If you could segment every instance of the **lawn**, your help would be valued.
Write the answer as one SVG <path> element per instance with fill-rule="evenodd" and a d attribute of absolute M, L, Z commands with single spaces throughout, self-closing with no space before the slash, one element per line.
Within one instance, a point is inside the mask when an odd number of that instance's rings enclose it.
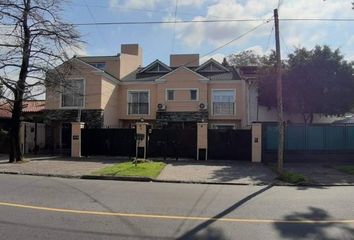
<path fill-rule="evenodd" d="M 137 166 L 132 162 L 126 162 L 122 163 L 119 163 L 109 167 L 106 167 L 95 172 L 92 174 L 103 176 L 126 176 L 143 177 L 147 177 L 155 179 L 166 165 L 165 163 L 161 162 L 141 162 L 137 164 Z"/>
<path fill-rule="evenodd" d="M 306 183 L 309 181 L 301 174 L 293 172 L 284 171 L 278 176 L 277 180 L 278 179 L 282 181 L 294 184 L 299 184 Z"/>
<path fill-rule="evenodd" d="M 293 184 L 305 184 L 310 182 L 310 180 L 308 179 L 303 175 L 299 173 L 288 171 L 283 170 L 283 172 L 282 173 L 278 173 L 275 165 L 270 165 L 271 170 L 277 174 L 279 174 L 278 175 L 277 179 L 281 181 Z"/>
<path fill-rule="evenodd" d="M 337 168 L 339 170 L 345 173 L 349 174 L 354 175 L 354 165 L 351 165 L 347 166 L 341 166 Z"/>

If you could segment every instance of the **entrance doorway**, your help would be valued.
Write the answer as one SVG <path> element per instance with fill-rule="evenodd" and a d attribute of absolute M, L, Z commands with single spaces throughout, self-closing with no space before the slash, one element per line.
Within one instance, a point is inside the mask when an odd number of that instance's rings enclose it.
<path fill-rule="evenodd" d="M 72 132 L 71 123 L 62 123 L 61 128 L 61 152 L 65 154 L 70 154 L 71 148 L 71 138 Z"/>

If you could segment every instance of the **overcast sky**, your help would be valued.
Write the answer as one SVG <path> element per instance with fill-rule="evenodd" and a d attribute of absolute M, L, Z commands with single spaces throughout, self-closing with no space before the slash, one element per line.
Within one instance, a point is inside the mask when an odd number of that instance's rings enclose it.
<path fill-rule="evenodd" d="M 76 53 L 83 55 L 114 55 L 120 51 L 120 43 L 138 43 L 144 48 L 144 65 L 158 58 L 168 64 L 170 53 L 198 53 L 202 56 L 255 27 L 263 22 L 225 22 L 221 23 L 198 23 L 178 24 L 83 26 L 78 28 L 87 43 L 82 50 Z M 65 19 L 75 23 L 138 21 L 175 21 L 175 15 L 177 20 L 203 20 L 226 19 L 269 19 L 273 14 L 273 10 L 278 4 L 279 0 L 177 0 L 177 12 L 176 8 L 176 0 L 72 0 L 72 4 L 65 9 Z M 280 26 L 282 51 L 283 57 L 295 47 L 306 47 L 311 48 L 317 44 L 326 44 L 334 48 L 339 48 L 348 60 L 354 60 L 354 21 L 343 22 L 327 21 L 281 21 Z M 280 2 L 279 18 L 354 18 L 354 12 L 351 8 L 351 0 L 284 0 Z M 261 54 L 267 52 L 274 47 L 274 41 L 273 20 L 242 38 L 204 58 L 213 57 L 218 60 L 227 55 L 249 49 L 253 49 Z"/>

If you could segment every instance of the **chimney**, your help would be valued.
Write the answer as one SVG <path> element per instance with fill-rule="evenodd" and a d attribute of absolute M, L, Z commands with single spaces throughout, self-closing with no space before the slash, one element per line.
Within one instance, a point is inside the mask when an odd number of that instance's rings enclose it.
<path fill-rule="evenodd" d="M 171 55 L 170 56 L 170 67 L 178 67 L 182 66 L 191 67 L 198 67 L 199 65 L 199 54 L 173 54 Z"/>
<path fill-rule="evenodd" d="M 121 53 L 124 54 L 134 55 L 139 56 L 137 55 L 142 55 L 142 48 L 139 47 L 139 44 L 122 44 L 121 47 Z"/>
<path fill-rule="evenodd" d="M 143 51 L 139 44 L 123 44 L 121 45 L 120 64 L 120 72 L 119 77 L 120 79 L 124 77 L 141 66 L 142 66 L 143 60 Z"/>

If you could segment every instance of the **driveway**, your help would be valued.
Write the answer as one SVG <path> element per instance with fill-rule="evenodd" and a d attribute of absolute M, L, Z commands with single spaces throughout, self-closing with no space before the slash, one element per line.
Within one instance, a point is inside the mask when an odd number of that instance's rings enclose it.
<path fill-rule="evenodd" d="M 234 161 L 188 161 L 182 162 L 170 162 L 163 170 L 157 180 L 181 181 L 192 182 L 232 183 L 245 184 L 258 185 L 273 182 L 276 176 L 269 168 L 262 164 L 257 163 Z"/>

